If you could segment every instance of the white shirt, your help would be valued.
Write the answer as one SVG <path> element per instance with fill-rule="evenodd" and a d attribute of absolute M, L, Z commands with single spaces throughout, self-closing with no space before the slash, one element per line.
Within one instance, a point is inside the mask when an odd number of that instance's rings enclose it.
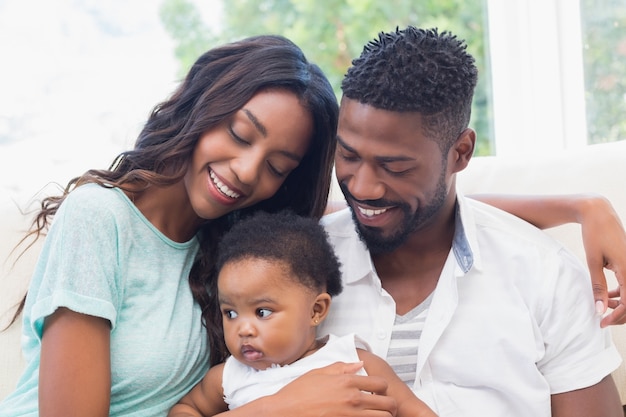
<path fill-rule="evenodd" d="M 500 210 L 459 196 L 454 243 L 438 281 L 419 345 L 414 392 L 441 416 L 550 416 L 550 395 L 595 385 L 619 366 L 621 358 L 612 343 L 608 330 L 599 328 L 600 317 L 595 314 L 594 301 L 587 269 L 561 245 L 534 227 Z M 342 264 L 344 291 L 334 298 L 329 315 L 320 328 L 319 334 L 336 334 L 355 333 L 368 343 L 375 354 L 386 357 L 395 315 L 395 301 L 382 287 L 367 250 L 357 235 L 350 213 L 347 209 L 325 217 L 322 222 Z"/>
<path fill-rule="evenodd" d="M 322 339 L 325 345 L 310 355 L 302 358 L 291 364 L 282 366 L 276 365 L 262 370 L 258 370 L 238 361 L 235 357 L 231 356 L 226 360 L 223 371 L 222 381 L 224 400 L 228 405 L 230 410 L 234 409 L 261 397 L 274 394 L 293 380 L 311 370 L 319 368 L 338 362 L 354 363 L 360 361 L 356 348 L 367 349 L 367 345 L 352 334 L 348 334 L 339 338 L 331 334 Z M 358 374 L 367 375 L 362 367 Z"/>

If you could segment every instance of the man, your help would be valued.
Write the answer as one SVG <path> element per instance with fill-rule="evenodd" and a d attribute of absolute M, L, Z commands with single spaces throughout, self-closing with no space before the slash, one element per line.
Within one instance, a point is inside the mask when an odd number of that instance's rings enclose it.
<path fill-rule="evenodd" d="M 587 271 L 561 246 L 531 226 L 510 215 L 457 194 L 454 177 L 468 165 L 474 149 L 476 133 L 468 127 L 477 71 L 464 43 L 449 33 L 411 28 L 379 35 L 379 39 L 368 44 L 343 79 L 336 159 L 336 176 L 350 208 L 326 217 L 323 222 L 343 266 L 344 292 L 334 299 L 331 314 L 319 332 L 339 334 L 354 332 L 365 339 L 377 355 L 384 357 L 423 400 L 441 416 L 623 416 L 618 394 L 610 374 L 622 361 L 595 311 Z"/>

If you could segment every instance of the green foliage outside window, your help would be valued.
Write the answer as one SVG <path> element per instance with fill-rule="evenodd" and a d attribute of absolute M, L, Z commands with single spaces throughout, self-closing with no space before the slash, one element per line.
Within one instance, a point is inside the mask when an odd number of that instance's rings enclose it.
<path fill-rule="evenodd" d="M 359 55 L 363 46 L 380 32 L 410 25 L 427 28 L 437 27 L 441 31 L 448 30 L 467 42 L 469 51 L 476 58 L 479 71 L 479 82 L 474 100 L 472 126 L 477 132 L 478 139 L 476 155 L 493 154 L 492 147 L 490 76 L 486 57 L 485 0 L 324 0 L 227 0 L 223 2 L 223 12 L 220 28 L 211 28 L 198 17 L 199 13 L 189 0 L 165 0 L 161 10 L 161 17 L 166 29 L 177 43 L 176 54 L 181 64 L 182 75 L 200 54 L 215 45 L 252 35 L 270 33 L 284 35 L 300 46 L 310 60 L 316 63 L 324 70 L 334 87 L 336 94 L 340 97 L 340 82 L 352 59 Z"/>
<path fill-rule="evenodd" d="M 581 0 L 581 18 L 582 22 L 585 90 L 588 138 L 588 143 L 600 143 L 626 139 L 626 2 L 622 0 Z"/>

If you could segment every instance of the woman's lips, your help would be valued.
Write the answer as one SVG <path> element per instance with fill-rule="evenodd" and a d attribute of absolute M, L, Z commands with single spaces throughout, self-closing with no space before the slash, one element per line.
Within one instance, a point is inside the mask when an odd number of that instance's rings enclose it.
<path fill-rule="evenodd" d="M 242 198 L 243 194 L 241 191 L 237 190 L 230 186 L 213 171 L 209 168 L 208 189 L 210 194 L 220 203 L 224 205 L 232 205 L 238 202 Z"/>

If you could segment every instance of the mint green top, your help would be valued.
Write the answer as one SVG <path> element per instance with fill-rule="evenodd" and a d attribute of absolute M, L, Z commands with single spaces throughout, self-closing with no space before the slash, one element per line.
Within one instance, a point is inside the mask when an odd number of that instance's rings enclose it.
<path fill-rule="evenodd" d="M 147 220 L 122 191 L 91 184 L 79 187 L 69 194 L 57 213 L 44 243 L 31 283 L 24 312 L 22 345 L 27 364 L 16 390 L 0 404 L 0 417 L 38 416 L 37 393 L 43 320 L 61 306 L 77 312 L 104 318 L 111 322 L 111 360 L 112 380 L 110 416 L 165 416 L 170 407 L 200 380 L 208 368 L 206 330 L 202 327 L 200 307 L 193 299 L 188 282 L 188 275 L 199 246 L 196 237 L 185 243 L 174 242 L 161 233 Z"/>

